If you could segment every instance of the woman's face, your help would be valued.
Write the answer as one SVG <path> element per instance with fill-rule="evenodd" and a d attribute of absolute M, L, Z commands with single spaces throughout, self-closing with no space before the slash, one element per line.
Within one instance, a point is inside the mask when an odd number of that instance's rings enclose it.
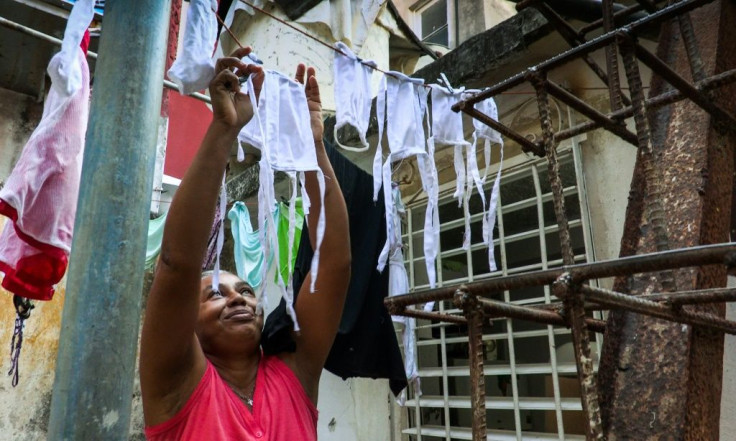
<path fill-rule="evenodd" d="M 205 276 L 201 280 L 200 307 L 195 331 L 205 353 L 215 353 L 219 355 L 224 355 L 230 352 L 252 351 L 259 347 L 264 315 L 255 315 L 257 301 L 253 289 L 247 283 L 231 273 L 220 271 L 219 287 L 212 287 L 212 275 Z"/>

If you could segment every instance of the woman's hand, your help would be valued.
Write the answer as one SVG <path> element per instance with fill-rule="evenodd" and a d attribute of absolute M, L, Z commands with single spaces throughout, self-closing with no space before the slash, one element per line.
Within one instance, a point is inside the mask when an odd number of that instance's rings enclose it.
<path fill-rule="evenodd" d="M 250 97 L 241 91 L 239 78 L 251 74 L 257 102 L 263 82 L 264 76 L 261 66 L 243 63 L 240 59 L 251 52 L 251 47 L 236 50 L 230 57 L 218 59 L 215 66 L 215 78 L 210 82 L 209 89 L 213 111 L 213 122 L 237 133 L 252 118 L 254 111 L 251 104 Z"/>
<path fill-rule="evenodd" d="M 319 88 L 315 75 L 315 69 L 312 67 L 306 68 L 304 64 L 299 64 L 296 73 L 296 81 L 305 85 L 305 92 L 309 110 L 311 127 L 315 143 L 322 143 L 323 139 L 324 125 L 322 116 L 322 112 Z M 305 82 L 305 71 L 306 73 L 306 85 Z"/>

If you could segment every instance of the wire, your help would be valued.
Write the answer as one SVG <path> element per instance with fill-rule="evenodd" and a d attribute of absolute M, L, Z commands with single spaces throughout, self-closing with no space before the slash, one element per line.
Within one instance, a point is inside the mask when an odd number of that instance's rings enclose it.
<path fill-rule="evenodd" d="M 339 49 L 295 26 L 265 10 L 245 0 L 237 0 L 267 16 L 292 29 L 328 48 L 347 57 L 348 55 Z M 397 79 L 402 79 L 395 74 L 383 70 L 373 65 L 358 59 L 360 63 L 372 69 Z M 216 12 L 217 19 L 241 49 L 243 46 L 238 40 L 230 29 L 229 29 Z M 523 95 L 534 94 L 537 92 L 529 91 L 520 91 L 518 92 L 502 92 L 501 95 Z M 608 90 L 608 87 L 583 87 L 582 90 Z M 430 85 L 422 84 L 426 88 L 430 88 Z"/>
<path fill-rule="evenodd" d="M 244 0 L 237 0 L 260 12 L 288 27 L 296 31 L 330 49 L 344 56 L 348 56 L 345 52 L 325 42 L 301 29 L 266 11 Z M 358 59 L 360 63 L 386 75 L 390 76 L 397 79 L 401 79 L 400 77 L 390 72 L 385 71 L 362 60 Z M 429 85 L 423 84 L 424 88 L 429 88 Z M 231 31 L 227 29 L 231 36 L 233 35 Z M 227 28 L 220 19 L 221 24 Z"/>
<path fill-rule="evenodd" d="M 220 24 L 227 32 L 230 36 L 241 49 L 245 48 L 244 47 L 239 41 L 232 31 L 230 29 L 224 22 L 217 12 L 214 8 L 210 8 L 214 12 L 217 19 Z"/>

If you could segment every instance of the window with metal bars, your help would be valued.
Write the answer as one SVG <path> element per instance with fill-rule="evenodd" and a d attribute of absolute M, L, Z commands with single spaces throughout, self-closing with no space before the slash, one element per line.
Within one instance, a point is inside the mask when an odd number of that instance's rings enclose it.
<path fill-rule="evenodd" d="M 484 328 L 485 381 L 488 435 L 491 440 L 584 440 L 584 423 L 570 333 L 567 329 L 508 319 L 496 319 Z M 489 272 L 486 246 L 482 243 L 480 198 L 474 194 L 470 201 L 472 244 L 469 250 L 462 249 L 464 225 L 462 210 L 449 195 L 440 199 L 440 252 L 437 262 L 438 285 L 446 286 L 485 278 L 553 267 L 562 265 L 558 232 L 545 159 L 529 161 L 504 172 L 501 182 L 497 222 L 494 233 L 494 245 L 499 271 Z M 422 397 L 411 396 L 407 402 L 408 426 L 402 432 L 402 439 L 431 441 L 471 439 L 472 415 L 471 411 L 467 327 L 418 319 L 416 340 Z M 592 260 L 585 200 L 572 146 L 560 149 L 560 164 L 567 214 L 576 264 Z M 423 238 L 424 205 L 408 206 L 404 229 L 404 242 L 407 246 L 406 263 L 412 289 L 420 290 L 428 287 L 422 244 Z M 554 301 L 548 287 L 535 287 L 495 294 L 494 299 L 519 304 L 532 305 Z M 444 312 L 459 313 L 451 301 L 434 306 Z M 598 344 L 592 347 L 596 361 Z M 592 343 L 601 336 L 591 336 Z M 487 191 L 494 184 L 487 182 Z"/>

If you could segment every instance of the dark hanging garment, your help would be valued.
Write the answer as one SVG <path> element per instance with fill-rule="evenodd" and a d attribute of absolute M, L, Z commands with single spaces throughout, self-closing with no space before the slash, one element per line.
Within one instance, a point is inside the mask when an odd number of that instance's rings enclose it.
<path fill-rule="evenodd" d="M 344 379 L 352 377 L 388 378 L 392 392 L 397 396 L 407 385 L 403 362 L 391 318 L 382 302 L 388 293 L 388 268 L 382 274 L 376 270 L 376 262 L 386 239 L 385 224 L 385 206 L 381 196 L 377 202 L 373 202 L 373 181 L 372 177 L 345 158 L 325 141 L 328 156 L 341 187 L 347 205 L 352 253 L 351 277 L 344 309 L 338 333 L 325 365 L 326 370 Z M 271 354 L 295 351 L 295 343 L 291 337 L 292 323 L 286 312 L 284 299 L 268 317 L 263 331 L 261 344 L 265 354 Z M 302 284 L 309 271 L 313 253 L 305 219 L 303 232 L 294 270 L 295 301 Z M 326 226 L 329 230 L 329 218 Z"/>

